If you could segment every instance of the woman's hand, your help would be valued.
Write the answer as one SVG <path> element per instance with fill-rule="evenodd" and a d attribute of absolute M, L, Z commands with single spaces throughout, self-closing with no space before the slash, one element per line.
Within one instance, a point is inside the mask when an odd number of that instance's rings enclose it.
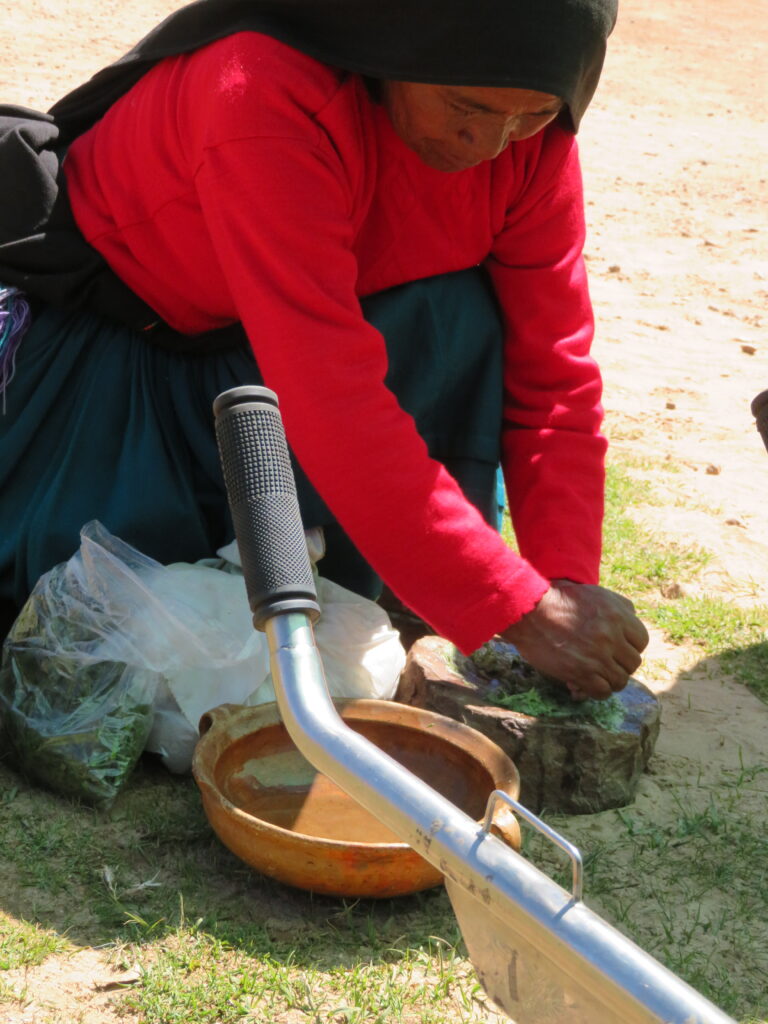
<path fill-rule="evenodd" d="M 575 699 L 605 699 L 626 686 L 629 678 L 642 662 L 641 654 L 648 642 L 648 633 L 636 615 L 632 602 L 618 594 L 599 586 L 574 583 L 567 580 L 555 580 L 535 608 L 502 633 L 503 639 L 515 645 L 521 656 L 540 672 L 564 682 Z"/>

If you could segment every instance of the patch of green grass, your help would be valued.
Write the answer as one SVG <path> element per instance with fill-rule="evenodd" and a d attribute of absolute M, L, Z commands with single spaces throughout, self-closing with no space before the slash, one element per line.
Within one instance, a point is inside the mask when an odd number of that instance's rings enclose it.
<path fill-rule="evenodd" d="M 680 465 L 670 459 L 627 453 L 623 453 L 620 462 L 621 466 L 629 470 L 636 470 L 650 472 L 657 476 L 661 474 L 677 475 L 681 472 Z"/>
<path fill-rule="evenodd" d="M 732 673 L 737 680 L 743 683 L 758 697 L 768 704 L 768 643 L 764 640 L 758 643 L 745 648 L 724 651 L 721 657 L 721 663 L 727 671 Z"/>
<path fill-rule="evenodd" d="M 618 464 L 608 464 L 606 471 L 605 514 L 603 533 L 603 555 L 601 565 L 601 585 L 637 600 L 643 596 L 656 591 L 665 583 L 694 577 L 712 557 L 707 551 L 696 545 L 683 545 L 660 538 L 638 524 L 627 512 L 635 504 L 664 504 L 650 483 L 631 474 L 626 467 L 632 462 L 628 460 Z M 504 512 L 501 535 L 516 550 L 516 544 L 508 511 Z"/>
<path fill-rule="evenodd" d="M 708 552 L 695 545 L 685 546 L 660 539 L 634 521 L 627 511 L 633 504 L 648 502 L 653 490 L 647 482 L 636 479 L 619 466 L 609 465 L 606 476 L 606 509 L 603 536 L 603 555 L 601 569 L 601 583 L 606 587 L 628 596 L 635 600 L 659 589 L 665 583 L 694 577 L 711 557 Z"/>
<path fill-rule="evenodd" d="M 441 888 L 405 899 L 347 903 L 288 889 L 253 873 L 221 846 L 204 817 L 195 783 L 142 764 L 111 812 L 99 813 L 30 787 L 0 765 L 0 791 L 16 790 L 14 798 L 0 803 L 0 855 L 4 867 L 3 903 L 9 922 L 0 939 L 7 967 L 31 965 L 67 948 L 64 933 L 77 945 L 104 946 L 124 967 L 139 965 L 142 977 L 130 990 L 114 995 L 127 1022 L 205 1024 L 245 1021 L 331 1021 L 433 1024 L 482 1020 L 486 1002 L 464 951 L 448 897 Z M 0 1002 L 16 998 L 10 985 L 0 988 Z"/>
<path fill-rule="evenodd" d="M 658 589 L 662 584 L 695 576 L 711 557 L 708 552 L 696 545 L 677 544 L 660 538 L 638 524 L 628 513 L 628 509 L 637 504 L 664 504 L 662 500 L 649 482 L 632 475 L 626 467 L 633 463 L 609 464 L 606 470 L 605 515 L 603 534 L 603 555 L 601 565 L 601 584 L 635 599 Z M 509 513 L 505 510 L 502 523 L 502 535 L 508 544 L 517 549 Z"/>
<path fill-rule="evenodd" d="M 656 493 L 649 482 L 632 475 L 630 470 L 633 465 L 632 460 L 623 460 L 621 464 L 613 462 L 608 464 L 606 468 L 606 507 L 623 511 L 632 504 L 651 503 L 656 503 Z"/>
<path fill-rule="evenodd" d="M 768 1011 L 768 945 L 765 941 L 765 923 L 768 918 L 768 840 L 764 828 L 764 810 L 768 793 L 768 765 L 724 773 L 717 785 L 683 782 L 676 793 L 676 815 L 658 820 L 654 800 L 640 801 L 625 809 L 578 817 L 545 814 L 547 822 L 590 853 L 585 858 L 585 902 L 717 1005 L 743 1022 L 764 1021 Z M 567 886 L 559 853 L 534 833 L 526 833 L 524 847 L 527 856 Z"/>
<path fill-rule="evenodd" d="M 511 520 L 508 508 L 505 507 L 502 515 L 501 534 L 507 545 L 517 552 L 518 547 Z"/>
<path fill-rule="evenodd" d="M 186 924 L 182 910 L 177 927 L 155 942 L 124 948 L 122 957 L 141 966 L 141 984 L 123 998 L 124 1009 L 135 1012 L 143 1024 L 231 1024 L 240 1020 L 358 1022 L 362 1024 L 383 1024 L 395 1021 L 441 1024 L 447 1019 L 470 1024 L 486 1001 L 459 945 L 460 937 L 444 893 L 423 897 L 431 927 L 445 925 L 445 938 L 421 929 L 428 925 L 428 917 L 414 912 L 414 901 L 399 902 L 404 912 L 400 918 L 394 905 L 327 902 L 325 921 L 317 920 L 311 929 L 304 927 L 270 936 L 268 928 L 226 929 L 213 919 Z"/>
<path fill-rule="evenodd" d="M 125 1008 L 137 1011 L 146 1024 L 185 1024 L 189 1021 L 214 1024 L 231 1024 L 246 1017 L 264 994 L 264 987 L 256 976 L 245 968 L 245 957 L 239 957 L 218 940 L 193 930 L 178 929 L 171 942 L 168 938 L 151 951 L 148 965 L 141 969 L 141 984 L 135 993 L 129 993 L 124 1000 Z M 265 968 L 269 960 L 267 955 L 264 959 Z"/>
<path fill-rule="evenodd" d="M 38 925 L 24 920 L 18 920 L 0 911 L 0 971 L 38 965 L 51 955 L 71 948 L 70 943 L 55 931 L 42 928 Z"/>
<path fill-rule="evenodd" d="M 425 1024 L 441 1024 L 446 1018 L 446 1005 L 452 1006 L 451 1021 L 472 1020 L 474 983 L 462 958 L 450 944 L 433 938 L 424 949 L 389 950 L 389 962 L 383 965 L 361 953 L 353 953 L 349 962 L 326 969 L 319 962 L 298 969 L 291 956 L 279 957 L 267 952 L 257 957 L 229 947 L 198 931 L 181 930 L 152 953 L 152 962 L 142 970 L 141 987 L 124 998 L 125 1007 L 138 1013 L 143 1024 L 186 1024 L 190 1021 L 229 1024 L 246 1019 L 267 1021 L 296 1020 L 383 1024 L 393 1021 L 419 1021 Z"/>
<path fill-rule="evenodd" d="M 768 628 L 768 608 L 743 609 L 719 598 L 701 597 L 697 598 L 686 598 L 656 606 L 652 611 L 654 622 L 664 629 L 667 636 L 675 643 L 691 642 L 701 646 L 707 654 L 719 654 L 731 648 L 745 646 L 760 641 Z"/>
<path fill-rule="evenodd" d="M 749 687 L 759 698 L 768 701 L 768 607 L 741 608 L 719 598 L 703 597 L 699 598 L 684 598 L 678 601 L 649 606 L 645 610 L 646 616 L 664 630 L 665 634 L 676 644 L 687 642 L 698 645 L 706 656 L 718 656 L 721 668 Z"/>
<path fill-rule="evenodd" d="M 143 1024 L 208 1024 L 230 1024 L 242 1020 L 297 1020 L 381 1024 L 397 1021 L 418 1021 L 424 1024 L 442 1024 L 448 1017 L 455 1022 L 475 1020 L 475 990 L 477 986 L 464 959 L 449 941 L 430 937 L 424 948 L 343 949 L 340 964 L 338 952 L 329 965 L 327 947 L 317 942 L 314 962 L 298 963 L 293 950 L 283 955 L 280 951 L 253 953 L 232 947 L 195 928 L 180 928 L 157 948 L 138 952 L 148 962 L 142 969 L 141 987 L 125 997 L 124 1006 L 138 1013 Z"/>

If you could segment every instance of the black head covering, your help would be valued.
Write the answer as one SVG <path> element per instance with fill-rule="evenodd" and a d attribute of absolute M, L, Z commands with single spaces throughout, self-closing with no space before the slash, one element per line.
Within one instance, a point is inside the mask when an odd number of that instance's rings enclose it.
<path fill-rule="evenodd" d="M 452 85 L 529 88 L 563 98 L 575 131 L 599 81 L 607 37 L 614 26 L 617 0 L 197 0 L 168 17 L 127 54 L 55 104 L 48 115 L 12 108 L 0 108 L 0 177 L 13 187 L 0 189 L 0 279 L 56 306 L 83 306 L 146 331 L 157 322 L 157 314 L 126 288 L 76 230 L 59 161 L 71 141 L 97 121 L 153 64 L 166 57 L 190 51 L 241 30 L 264 32 L 327 64 L 374 78 Z"/>
<path fill-rule="evenodd" d="M 169 16 L 126 55 L 65 97 L 51 109 L 65 139 L 71 139 L 90 125 L 155 62 L 168 56 L 192 50 L 237 31 L 254 30 L 270 35 L 325 63 L 374 78 L 452 85 L 526 88 L 554 94 L 565 101 L 575 131 L 600 77 L 608 35 L 614 26 L 618 0 L 197 0 Z"/>

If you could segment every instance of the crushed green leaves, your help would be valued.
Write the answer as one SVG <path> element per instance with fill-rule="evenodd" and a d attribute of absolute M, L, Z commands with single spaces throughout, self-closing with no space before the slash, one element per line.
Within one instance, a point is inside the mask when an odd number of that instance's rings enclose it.
<path fill-rule="evenodd" d="M 91 598 L 89 604 L 74 601 L 63 567 L 58 567 L 45 576 L 24 607 L 5 642 L 0 667 L 0 737 L 11 762 L 27 776 L 61 794 L 100 806 L 107 806 L 114 800 L 142 753 L 153 719 L 151 674 L 99 654 L 100 644 L 97 597 Z"/>
<path fill-rule="evenodd" d="M 625 719 L 625 710 L 620 698 L 615 694 L 603 702 L 591 699 L 581 702 L 573 701 L 566 688 L 562 684 L 539 673 L 523 659 L 512 645 L 499 640 L 493 640 L 484 645 L 465 660 L 481 679 L 491 684 L 486 698 L 493 704 L 533 717 L 587 721 L 608 731 L 619 732 Z"/>

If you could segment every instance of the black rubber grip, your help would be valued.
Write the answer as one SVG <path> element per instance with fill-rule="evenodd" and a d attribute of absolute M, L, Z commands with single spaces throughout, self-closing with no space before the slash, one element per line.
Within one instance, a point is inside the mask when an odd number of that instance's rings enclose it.
<path fill-rule="evenodd" d="M 757 395 L 753 400 L 751 404 L 751 411 L 756 420 L 756 426 L 768 451 L 768 389 Z"/>
<path fill-rule="evenodd" d="M 299 508 L 294 477 L 277 398 L 274 392 L 264 387 L 244 386 L 223 392 L 213 401 L 217 440 L 227 494 L 243 569 L 249 602 L 256 629 L 263 629 L 267 619 L 280 612 L 297 611 L 306 613 L 314 621 L 320 613 Z"/>

